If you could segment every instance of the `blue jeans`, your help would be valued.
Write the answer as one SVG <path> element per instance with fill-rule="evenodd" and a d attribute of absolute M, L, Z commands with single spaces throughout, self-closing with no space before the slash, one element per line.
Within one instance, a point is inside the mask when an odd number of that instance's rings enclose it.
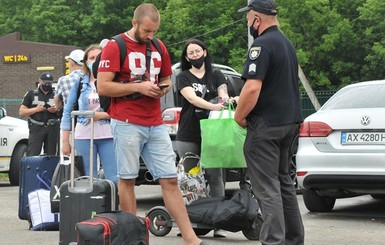
<path fill-rule="evenodd" d="M 93 163 L 93 176 L 97 178 L 97 156 L 99 155 L 100 160 L 102 164 L 102 167 L 104 172 L 105 178 L 110 180 L 117 184 L 118 184 L 117 167 L 113 145 L 113 141 L 112 137 L 107 139 L 98 139 L 94 140 Z M 84 164 L 84 168 L 86 176 L 90 175 L 90 139 L 75 139 L 75 146 L 77 154 L 81 155 L 83 159 Z"/>
<path fill-rule="evenodd" d="M 172 143 L 165 125 L 153 126 L 142 126 L 111 119 L 111 124 L 114 141 L 114 145 L 118 168 L 118 177 L 125 179 L 134 179 L 138 177 L 140 165 L 139 158 L 141 156 L 154 179 L 155 180 L 162 178 L 177 178 L 175 159 L 175 154 L 172 148 Z"/>

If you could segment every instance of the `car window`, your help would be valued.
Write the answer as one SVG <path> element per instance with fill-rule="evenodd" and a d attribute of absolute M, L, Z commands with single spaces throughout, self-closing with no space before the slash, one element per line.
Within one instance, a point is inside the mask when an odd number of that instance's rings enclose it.
<path fill-rule="evenodd" d="M 228 85 L 228 93 L 230 97 L 232 97 L 239 96 L 241 91 L 244 84 L 244 81 L 239 77 L 241 76 L 228 75 L 229 84 Z"/>
<path fill-rule="evenodd" d="M 328 100 L 322 108 L 322 110 L 348 109 L 361 108 L 385 108 L 385 84 L 371 84 L 373 85 L 368 85 L 352 87 L 347 87 L 343 89 L 338 92 Z"/>

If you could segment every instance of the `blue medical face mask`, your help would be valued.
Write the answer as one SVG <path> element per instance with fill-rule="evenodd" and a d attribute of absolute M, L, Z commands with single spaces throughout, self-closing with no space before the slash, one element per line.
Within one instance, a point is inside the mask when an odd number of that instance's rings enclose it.
<path fill-rule="evenodd" d="M 94 61 L 90 62 L 87 64 L 87 66 L 89 70 L 91 74 L 92 72 L 92 68 Z"/>

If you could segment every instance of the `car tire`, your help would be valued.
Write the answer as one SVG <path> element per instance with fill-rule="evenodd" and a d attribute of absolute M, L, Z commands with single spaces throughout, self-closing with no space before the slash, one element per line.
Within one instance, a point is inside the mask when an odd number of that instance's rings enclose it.
<path fill-rule="evenodd" d="M 307 209 L 311 212 L 328 212 L 332 210 L 334 206 L 336 199 L 337 198 L 331 197 L 327 197 L 319 195 L 316 191 L 312 190 L 303 189 L 302 191 L 303 197 L 304 202 Z"/>
<path fill-rule="evenodd" d="M 296 135 L 296 136 L 292 142 L 289 151 L 289 173 L 292 180 L 297 194 L 301 194 L 301 190 L 299 187 L 297 178 L 296 167 L 296 155 L 298 148 L 298 135 Z"/>
<path fill-rule="evenodd" d="M 10 164 L 9 176 L 10 184 L 13 186 L 17 186 L 19 185 L 20 165 L 21 160 L 26 154 L 28 147 L 28 145 L 26 144 L 17 144 L 13 152 Z"/>

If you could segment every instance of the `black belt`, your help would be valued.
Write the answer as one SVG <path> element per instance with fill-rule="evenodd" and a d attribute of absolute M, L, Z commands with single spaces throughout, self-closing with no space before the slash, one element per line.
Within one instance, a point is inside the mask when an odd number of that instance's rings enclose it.
<path fill-rule="evenodd" d="M 37 121 L 31 118 L 29 118 L 30 122 L 36 125 L 43 126 L 48 127 L 46 126 L 51 126 L 59 122 L 59 120 L 57 119 L 50 119 L 46 122 L 43 122 Z"/>

